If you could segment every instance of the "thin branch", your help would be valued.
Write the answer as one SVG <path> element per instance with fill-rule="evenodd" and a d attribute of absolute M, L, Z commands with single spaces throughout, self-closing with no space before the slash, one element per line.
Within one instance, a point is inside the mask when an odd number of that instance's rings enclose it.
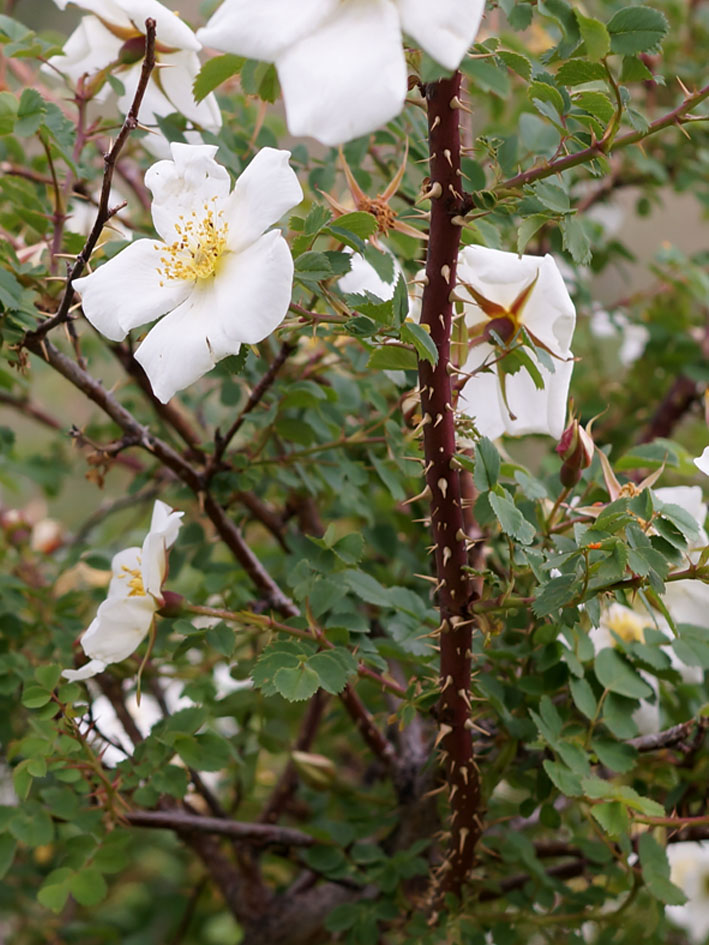
<path fill-rule="evenodd" d="M 617 151 L 637 143 L 656 133 L 674 125 L 681 126 L 689 121 L 702 120 L 709 120 L 709 117 L 702 116 L 698 118 L 687 115 L 691 110 L 709 97 L 709 84 L 685 98 L 677 107 L 662 117 L 650 123 L 645 131 L 633 131 L 615 138 L 609 150 L 608 143 L 600 140 L 579 151 L 556 160 L 520 173 L 496 185 L 493 189 L 496 194 L 500 195 L 520 190 L 526 185 L 559 173 L 570 168 L 587 163 L 600 156 Z M 466 213 L 473 209 L 473 196 L 466 193 L 461 212 Z"/>
<path fill-rule="evenodd" d="M 168 811 L 131 811 L 122 816 L 124 820 L 134 826 L 181 831 L 194 831 L 231 837 L 255 847 L 275 846 L 292 847 L 304 847 L 313 845 L 315 841 L 312 837 L 298 830 L 269 824 L 240 822 L 188 813 L 178 810 Z"/>
<path fill-rule="evenodd" d="M 688 737 L 693 734 L 695 729 L 703 731 L 709 726 L 709 717 L 694 718 L 663 731 L 639 736 L 628 741 L 628 745 L 640 752 L 646 752 L 676 745 L 682 742 Z"/>
<path fill-rule="evenodd" d="M 104 172 L 102 188 L 96 220 L 83 248 L 69 272 L 63 296 L 56 314 L 43 322 L 35 329 L 27 333 L 20 345 L 29 347 L 29 341 L 37 342 L 43 339 L 50 330 L 68 319 L 73 297 L 73 281 L 82 274 L 98 241 L 104 226 L 114 213 L 109 207 L 109 203 L 114 169 L 119 155 L 130 134 L 138 125 L 138 114 L 155 62 L 156 22 L 150 18 L 145 21 L 145 52 L 140 77 L 132 103 L 119 133 L 111 149 L 104 157 Z"/>

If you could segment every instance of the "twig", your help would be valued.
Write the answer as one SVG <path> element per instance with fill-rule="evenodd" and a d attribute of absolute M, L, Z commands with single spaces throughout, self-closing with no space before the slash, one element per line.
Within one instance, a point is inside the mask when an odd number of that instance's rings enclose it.
<path fill-rule="evenodd" d="M 702 731 L 709 727 L 709 717 L 694 718 L 663 731 L 639 736 L 628 741 L 628 745 L 640 752 L 646 752 L 679 744 L 697 728 Z"/>
<path fill-rule="evenodd" d="M 65 290 L 56 314 L 43 322 L 35 329 L 27 333 L 20 345 L 29 347 L 29 341 L 37 342 L 43 339 L 50 330 L 68 319 L 73 296 L 73 281 L 80 276 L 86 266 L 103 230 L 104 226 L 113 214 L 109 204 L 114 169 L 118 157 L 129 135 L 138 125 L 138 114 L 155 62 L 156 22 L 150 18 L 145 21 L 146 34 L 145 51 L 140 77 L 132 103 L 119 133 L 111 149 L 104 157 L 104 172 L 102 188 L 96 220 L 83 248 L 68 274 Z"/>
<path fill-rule="evenodd" d="M 131 811 L 123 815 L 123 819 L 134 826 L 182 831 L 195 831 L 232 837 L 256 847 L 274 846 L 295 847 L 312 846 L 315 841 L 312 837 L 296 829 L 261 823 L 240 822 L 193 814 L 177 810 L 168 811 Z"/>
<path fill-rule="evenodd" d="M 226 433 L 223 437 L 217 429 L 215 433 L 215 448 L 213 456 L 207 470 L 207 482 L 211 479 L 218 469 L 225 452 L 229 444 L 240 428 L 249 412 L 254 409 L 274 382 L 279 371 L 289 356 L 295 349 L 296 345 L 290 342 L 283 342 L 279 351 L 268 369 L 255 386 L 248 398 L 246 403 Z"/>

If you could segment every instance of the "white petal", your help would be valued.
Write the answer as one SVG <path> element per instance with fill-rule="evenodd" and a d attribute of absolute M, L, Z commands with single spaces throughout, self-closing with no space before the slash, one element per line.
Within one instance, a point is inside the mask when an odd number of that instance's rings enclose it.
<path fill-rule="evenodd" d="M 343 293 L 352 294 L 361 294 L 368 292 L 385 301 L 392 298 L 400 275 L 402 271 L 395 257 L 386 250 L 394 262 L 392 282 L 385 282 L 370 263 L 360 254 L 345 250 L 350 255 L 351 267 L 350 271 L 338 281 L 338 287 Z"/>
<path fill-rule="evenodd" d="M 124 17 L 141 33 L 145 34 L 145 22 L 148 17 L 156 20 L 156 40 L 158 44 L 174 48 L 198 51 L 201 45 L 188 25 L 177 14 L 156 0 L 111 0 L 111 4 L 119 8 L 122 12 Z M 104 0 L 99 0 L 98 6 L 103 7 Z"/>
<path fill-rule="evenodd" d="M 122 661 L 132 654 L 147 634 L 153 621 L 156 608 L 154 600 L 146 595 L 122 599 L 108 598 L 99 606 L 96 617 L 82 638 L 81 645 L 89 657 L 107 664 Z"/>
<path fill-rule="evenodd" d="M 200 69 L 200 63 L 196 53 L 189 51 L 183 51 L 173 54 L 166 54 L 160 57 L 161 68 L 159 69 L 158 80 L 162 90 L 173 106 L 172 110 L 181 113 L 187 119 L 208 130 L 216 132 L 220 129 L 222 123 L 220 110 L 213 92 L 199 103 L 195 101 L 192 89 L 195 78 Z"/>
<path fill-rule="evenodd" d="M 562 362 L 555 359 L 553 375 L 537 361 L 537 365 L 545 386 L 539 391 L 528 372 L 524 369 L 506 377 L 507 406 L 505 405 L 497 373 L 491 375 L 481 374 L 468 381 L 462 390 L 459 405 L 461 411 L 474 418 L 481 433 L 493 439 L 505 432 L 515 437 L 534 433 L 547 434 L 559 440 L 563 431 L 567 407 L 568 391 L 574 362 Z M 472 368 L 469 360 L 464 369 L 469 372 Z M 491 397 L 493 381 L 495 398 Z"/>
<path fill-rule="evenodd" d="M 230 179 L 226 168 L 214 161 L 217 146 L 173 143 L 171 147 L 172 160 L 161 161 L 151 166 L 145 174 L 145 183 L 153 193 L 152 214 L 156 230 L 168 243 L 172 243 L 176 236 L 175 226 L 179 225 L 181 216 L 189 217 L 193 210 L 202 218 L 204 203 L 216 197 L 218 201 L 228 196 L 230 188 Z"/>
<path fill-rule="evenodd" d="M 436 0 L 435 5 L 428 0 L 397 0 L 403 28 L 431 57 L 450 70 L 456 69 L 475 38 L 485 6 L 484 0 Z"/>
<path fill-rule="evenodd" d="M 568 356 L 575 323 L 575 309 L 555 261 L 551 255 L 540 257 L 511 253 L 480 246 L 466 246 L 459 255 L 458 279 L 469 283 L 485 297 L 506 307 L 510 306 L 522 290 L 530 285 L 536 277 L 536 283 L 523 309 L 522 322 L 536 337 L 558 355 Z M 481 321 L 479 309 L 473 303 L 471 322 Z"/>
<path fill-rule="evenodd" d="M 226 0 L 212 16 L 205 27 L 197 31 L 197 39 L 206 46 L 256 59 L 273 61 L 287 48 L 322 24 L 337 7 L 341 0 L 298 0 L 297 12 L 294 12 L 293 0 L 260 0 L 256 3 L 251 0 Z"/>
<path fill-rule="evenodd" d="M 150 527 L 150 533 L 159 533 L 164 539 L 166 548 L 170 548 L 174 543 L 176 539 L 180 528 L 182 524 L 181 520 L 184 514 L 183 512 L 174 510 L 164 502 L 156 500 L 154 504 Z"/>
<path fill-rule="evenodd" d="M 111 33 L 97 18 L 88 16 L 82 19 L 78 26 L 65 43 L 62 54 L 50 58 L 48 62 L 75 83 L 85 74 L 92 75 L 101 70 L 117 59 L 123 41 Z M 102 91 L 104 99 L 111 89 L 107 84 Z M 47 71 L 47 67 L 42 67 Z"/>
<path fill-rule="evenodd" d="M 68 2 L 86 12 L 101 16 L 105 22 L 119 27 L 123 29 L 127 29 L 131 26 L 130 21 L 121 8 L 120 4 L 114 0 L 62 0 L 61 3 L 56 0 L 57 5 L 64 10 Z"/>
<path fill-rule="evenodd" d="M 67 669 L 62 672 L 62 675 L 71 682 L 84 680 L 94 676 L 104 671 L 107 665 L 100 660 L 93 659 L 77 670 Z"/>
<path fill-rule="evenodd" d="M 686 623 L 701 627 L 709 630 L 709 586 L 699 579 L 686 579 L 686 580 L 668 582 L 662 599 L 676 623 Z"/>
<path fill-rule="evenodd" d="M 157 123 L 156 116 L 166 116 L 177 110 L 166 96 L 157 82 L 151 79 L 146 88 L 139 110 L 138 116 L 142 125 L 152 126 Z M 141 63 L 138 62 L 119 71 L 117 75 L 124 88 L 124 92 L 117 100 L 118 109 L 125 115 L 131 107 L 140 78 L 142 68 Z"/>
<path fill-rule="evenodd" d="M 277 59 L 277 69 L 282 89 L 289 131 L 295 136 L 311 135 L 327 145 L 335 145 L 376 130 L 402 111 L 407 89 L 407 73 L 397 12 L 390 0 L 357 0 L 340 6 L 328 21 L 284 51 Z"/>
<path fill-rule="evenodd" d="M 171 310 L 181 303 L 190 291 L 191 283 L 175 279 L 164 279 L 159 271 L 165 246 L 148 239 L 141 239 L 131 244 L 88 276 L 75 280 L 73 286 L 81 297 L 84 314 L 94 327 L 112 341 L 121 341 L 130 329 L 146 323 Z"/>
<path fill-rule="evenodd" d="M 139 577 L 141 573 L 141 547 L 133 546 L 119 552 L 113 556 L 111 566 L 112 574 L 107 593 L 107 598 L 125 599 L 131 595 L 131 582 L 135 577 Z"/>
<path fill-rule="evenodd" d="M 709 446 L 704 448 L 702 455 L 693 460 L 694 464 L 706 475 L 709 475 Z"/>
<path fill-rule="evenodd" d="M 152 329 L 135 354 L 149 378 L 155 395 L 163 402 L 204 375 L 223 357 L 237 353 L 241 343 L 256 343 L 273 331 L 285 316 L 291 296 L 293 264 L 289 248 L 279 232 L 274 230 L 264 235 L 243 252 L 226 254 L 215 277 L 198 281 L 189 299 Z"/>
<path fill-rule="evenodd" d="M 258 152 L 238 179 L 233 192 L 225 205 L 225 216 L 229 223 L 228 245 L 231 250 L 237 252 L 252 243 L 267 229 L 281 218 L 285 212 L 297 205 L 303 198 L 302 190 L 295 173 L 289 164 L 290 151 L 265 147 Z"/>

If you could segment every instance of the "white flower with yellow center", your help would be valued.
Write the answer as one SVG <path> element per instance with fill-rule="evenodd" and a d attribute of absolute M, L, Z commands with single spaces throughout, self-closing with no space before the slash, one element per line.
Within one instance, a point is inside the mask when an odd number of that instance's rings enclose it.
<path fill-rule="evenodd" d="M 87 318 L 107 338 L 119 342 L 132 329 L 165 315 L 148 333 L 134 355 L 147 374 L 155 394 L 162 403 L 209 371 L 219 360 L 238 351 L 242 343 L 253 344 L 268 336 L 284 319 L 291 297 L 293 263 L 290 250 L 279 229 L 265 231 L 303 198 L 298 179 L 288 163 L 290 152 L 266 147 L 256 154 L 231 191 L 228 171 L 214 160 L 216 146 L 171 144 L 173 160 L 159 162 L 148 169 L 144 181 L 153 193 L 152 218 L 161 240 L 138 239 L 90 275 L 74 282 Z"/>
<path fill-rule="evenodd" d="M 456 341 L 469 351 L 461 366 L 464 372 L 475 374 L 462 387 L 457 409 L 473 419 L 480 434 L 494 439 L 505 433 L 515 436 L 534 433 L 548 434 L 559 440 L 564 428 L 573 359 L 570 346 L 575 324 L 575 309 L 555 261 L 551 255 L 540 257 L 505 252 L 480 246 L 466 246 L 458 256 L 456 298 L 461 299 L 464 316 L 458 323 Z M 553 366 L 553 373 L 528 345 L 521 349 L 531 360 L 541 379 L 544 388 L 538 388 L 526 367 L 509 374 L 505 369 L 505 352 L 520 346 L 523 329 L 536 346 L 546 352 Z"/>
<path fill-rule="evenodd" d="M 226 0 L 197 35 L 205 46 L 275 63 L 282 90 L 289 130 L 293 135 L 310 135 L 331 146 L 371 132 L 395 117 L 402 110 L 407 92 L 407 67 L 402 44 L 402 32 L 406 33 L 437 61 L 450 71 L 456 69 L 475 37 L 484 8 L 484 0 L 350 0 L 232 0 Z"/>
<path fill-rule="evenodd" d="M 218 131 L 221 126 L 221 114 L 215 97 L 212 93 L 199 103 L 195 102 L 192 88 L 201 64 L 196 53 L 202 47 L 192 30 L 172 11 L 156 0 L 55 0 L 56 5 L 65 10 L 68 1 L 91 15 L 85 16 L 65 44 L 62 54 L 50 58 L 49 64 L 76 84 L 85 75 L 89 84 L 97 89 L 97 97 L 100 101 L 108 96 L 111 88 L 105 82 L 107 74 L 113 74 L 122 84 L 125 91 L 119 96 L 118 107 L 125 115 L 130 107 L 139 79 L 145 45 L 145 20 L 150 17 L 156 21 L 156 65 L 141 105 L 140 120 L 143 125 L 156 125 L 156 117 L 178 112 L 195 125 L 210 131 Z M 146 138 L 147 146 L 163 147 L 165 139 L 160 135 Z"/>
<path fill-rule="evenodd" d="M 687 898 L 687 902 L 682 905 L 667 906 L 665 913 L 668 919 L 686 930 L 689 940 L 697 945 L 705 943 L 709 934 L 709 841 L 688 841 L 668 844 L 667 851 L 670 867 L 670 880 L 681 889 Z"/>
<path fill-rule="evenodd" d="M 71 681 L 82 680 L 103 672 L 108 664 L 122 661 L 132 654 L 148 633 L 153 623 L 155 612 L 163 605 L 162 586 L 167 573 L 168 551 L 176 539 L 181 523 L 182 512 L 176 512 L 159 500 L 154 505 L 150 529 L 141 547 L 131 547 L 115 555 L 112 561 L 112 575 L 106 600 L 99 606 L 96 616 L 80 640 L 82 647 L 90 661 L 78 670 L 65 669 L 63 675 Z"/>
<path fill-rule="evenodd" d="M 694 463 L 700 471 L 709 476 L 709 446 L 706 446 L 701 455 L 693 460 Z"/>

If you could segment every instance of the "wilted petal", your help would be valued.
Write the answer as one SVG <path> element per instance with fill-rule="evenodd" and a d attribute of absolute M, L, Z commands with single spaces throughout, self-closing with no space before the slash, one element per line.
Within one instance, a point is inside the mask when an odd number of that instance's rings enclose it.
<path fill-rule="evenodd" d="M 222 51 L 273 62 L 288 47 L 317 28 L 337 9 L 342 0 L 299 0 L 295 14 L 292 0 L 237 0 L 226 0 L 212 16 L 205 27 L 197 31 L 197 39 L 205 45 Z"/>
<path fill-rule="evenodd" d="M 390 0 L 357 0 L 340 6 L 327 22 L 285 50 L 277 60 L 278 73 L 282 89 L 289 130 L 294 135 L 310 135 L 329 145 L 335 145 L 370 132 L 394 118 L 402 109 L 407 89 L 407 76 L 398 13 Z"/>
<path fill-rule="evenodd" d="M 258 152 L 237 180 L 235 187 L 225 206 L 225 215 L 229 223 L 228 246 L 233 251 L 239 251 L 255 241 L 269 227 L 280 220 L 284 213 L 299 203 L 303 197 L 302 190 L 295 173 L 289 164 L 290 151 L 265 147 Z"/>
<path fill-rule="evenodd" d="M 428 0 L 397 0 L 403 29 L 434 59 L 448 69 L 456 69 L 475 38 L 485 6 L 484 0 L 436 0 L 435 5 Z"/>
<path fill-rule="evenodd" d="M 218 146 L 171 143 L 172 160 L 161 161 L 151 166 L 145 174 L 145 184 L 153 192 L 152 215 L 156 230 L 168 243 L 172 243 L 176 235 L 175 226 L 180 225 L 182 216 L 189 217 L 193 210 L 201 211 L 205 202 L 211 202 L 216 197 L 218 202 L 229 194 L 230 180 L 227 170 L 213 159 Z"/>
<path fill-rule="evenodd" d="M 164 245 L 148 239 L 141 239 L 131 244 L 88 276 L 75 280 L 73 286 L 82 299 L 82 308 L 88 320 L 104 335 L 113 341 L 121 341 L 130 329 L 151 321 L 180 304 L 190 291 L 191 283 L 174 279 L 163 279 L 160 270 Z"/>

